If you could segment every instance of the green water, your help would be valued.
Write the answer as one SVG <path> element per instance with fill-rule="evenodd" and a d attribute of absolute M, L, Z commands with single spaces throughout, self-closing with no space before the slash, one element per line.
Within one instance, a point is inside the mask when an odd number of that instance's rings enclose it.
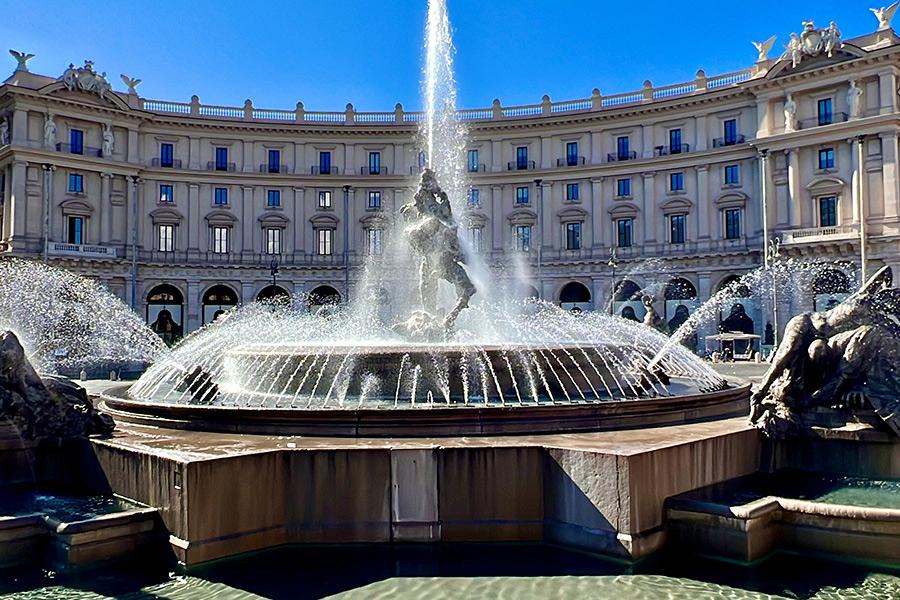
<path fill-rule="evenodd" d="M 900 598 L 900 575 L 847 564 L 816 561 L 791 555 L 777 555 L 759 566 L 745 567 L 702 559 L 673 556 L 657 558 L 629 566 L 586 554 L 544 545 L 447 544 L 432 546 L 403 546 L 299 547 L 283 548 L 216 563 L 177 577 L 151 569 L 122 569 L 64 578 L 43 573 L 0 573 L 0 599 L 92 600 L 110 598 L 192 600 L 233 600 L 254 598 L 301 599 L 330 597 L 345 598 L 437 599 L 446 598 L 612 598 L 616 600 L 737 599 L 778 598 L 815 599 Z"/>

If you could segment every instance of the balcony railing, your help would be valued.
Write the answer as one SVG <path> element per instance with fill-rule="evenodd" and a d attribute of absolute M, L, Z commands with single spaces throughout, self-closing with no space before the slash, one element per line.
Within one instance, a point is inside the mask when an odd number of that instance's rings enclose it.
<path fill-rule="evenodd" d="M 280 174 L 289 174 L 289 166 L 282 164 L 276 165 L 272 164 L 264 163 L 259 165 L 259 173 Z"/>
<path fill-rule="evenodd" d="M 535 161 L 531 160 L 532 161 L 518 161 L 508 162 L 508 171 L 517 170 L 536 170 L 536 165 Z"/>
<path fill-rule="evenodd" d="M 312 165 L 309 172 L 313 175 L 320 175 L 324 176 L 333 175 L 340 175 L 340 168 L 336 166 L 331 166 L 327 168 L 324 168 L 318 165 Z"/>
<path fill-rule="evenodd" d="M 567 167 L 582 166 L 586 164 L 586 159 L 582 156 L 568 156 L 563 158 L 558 158 L 556 162 L 557 167 Z"/>
<path fill-rule="evenodd" d="M 486 167 L 484 163 L 480 163 L 476 164 L 467 164 L 467 172 L 471 173 L 482 172 L 486 172 Z"/>
<path fill-rule="evenodd" d="M 232 162 L 225 163 L 221 163 L 214 161 L 209 161 L 207 164 L 207 171 L 213 171 L 232 172 L 236 171 L 236 164 Z"/>
<path fill-rule="evenodd" d="M 842 112 L 840 113 L 833 113 L 820 115 L 816 117 L 800 120 L 799 125 L 799 129 L 806 129 L 833 124 L 836 123 L 848 121 L 848 114 Z"/>
<path fill-rule="evenodd" d="M 153 158 L 151 161 L 151 166 L 157 168 L 171 168 L 182 169 L 182 161 L 179 159 L 173 159 L 165 161 L 159 158 Z"/>
<path fill-rule="evenodd" d="M 205 251 L 195 251 L 189 252 L 182 250 L 167 252 L 156 250 L 141 250 L 138 254 L 139 260 L 143 262 L 169 264 L 195 264 L 206 263 L 255 266 L 269 268 L 273 257 L 277 256 L 280 266 L 300 265 L 340 266 L 345 264 L 343 253 L 337 252 L 332 254 L 324 255 L 296 252 L 286 252 L 276 255 L 259 252 L 248 253 L 237 251 L 232 251 L 224 253 L 217 253 Z"/>
<path fill-rule="evenodd" d="M 655 156 L 665 156 L 686 153 L 690 151 L 690 147 L 688 143 L 684 143 L 677 145 L 659 146 L 655 147 Z"/>
<path fill-rule="evenodd" d="M 377 169 L 371 167 L 365 166 L 360 168 L 360 174 L 364 176 L 370 176 L 385 175 L 389 174 L 388 168 L 383 166 Z"/>
<path fill-rule="evenodd" d="M 713 148 L 731 146 L 745 143 L 746 139 L 744 135 L 739 135 L 733 136 L 714 138 L 712 141 Z"/>
<path fill-rule="evenodd" d="M 795 244 L 805 244 L 853 239 L 857 237 L 859 229 L 857 224 L 848 224 L 835 226 L 786 230 L 781 232 L 781 243 L 786 245 Z"/>
<path fill-rule="evenodd" d="M 74 147 L 70 144 L 66 143 L 56 143 L 56 151 L 92 157 L 102 157 L 103 154 L 101 149 L 86 146 Z"/>
<path fill-rule="evenodd" d="M 634 151 L 628 151 L 630 152 L 612 153 L 607 154 L 607 162 L 618 162 L 631 160 L 635 160 L 637 157 L 637 153 Z"/>
<path fill-rule="evenodd" d="M 73 244 L 58 242 L 49 242 L 47 246 L 48 254 L 52 256 L 65 256 L 90 258 L 113 259 L 118 258 L 117 248 L 109 246 L 82 244 Z"/>

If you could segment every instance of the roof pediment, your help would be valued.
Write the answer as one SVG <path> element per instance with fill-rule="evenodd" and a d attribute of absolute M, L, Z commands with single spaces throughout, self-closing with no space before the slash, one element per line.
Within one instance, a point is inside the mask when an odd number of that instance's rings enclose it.
<path fill-rule="evenodd" d="M 769 70 L 765 76 L 766 80 L 811 71 L 835 64 L 857 59 L 866 56 L 866 51 L 852 44 L 844 43 L 842 47 L 833 51 L 832 56 L 825 54 L 804 58 L 794 68 L 790 53 L 783 54 Z"/>
<path fill-rule="evenodd" d="M 64 212 L 78 214 L 84 214 L 88 215 L 94 212 L 94 207 L 90 204 L 82 200 L 76 199 L 69 199 L 59 203 Z"/>
<path fill-rule="evenodd" d="M 80 103 L 91 104 L 101 107 L 123 110 L 130 110 L 128 103 L 120 97 L 118 93 L 110 91 L 105 93 L 102 98 L 98 93 L 88 91 L 74 90 L 69 90 L 62 81 L 56 80 L 36 91 L 40 93 L 52 97 L 80 102 Z"/>

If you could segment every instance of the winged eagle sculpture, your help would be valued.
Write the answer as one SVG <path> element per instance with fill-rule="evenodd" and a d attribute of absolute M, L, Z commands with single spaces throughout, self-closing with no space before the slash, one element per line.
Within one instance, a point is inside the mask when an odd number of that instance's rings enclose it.
<path fill-rule="evenodd" d="M 897 9 L 900 4 L 900 0 L 886 7 L 882 7 L 878 9 L 872 8 L 869 9 L 875 16 L 878 20 L 879 24 L 878 31 L 887 30 L 891 28 L 891 22 Z"/>
<path fill-rule="evenodd" d="M 758 52 L 758 57 L 757 62 L 761 62 L 768 59 L 768 53 L 776 40 L 777 36 L 773 35 L 767 40 L 763 42 L 752 42 L 753 46 L 755 47 Z"/>
<path fill-rule="evenodd" d="M 140 79 L 132 79 L 126 75 L 122 74 L 120 76 L 122 80 L 128 88 L 128 93 L 136 95 L 137 93 L 136 87 L 143 81 Z"/>
<path fill-rule="evenodd" d="M 28 72 L 27 62 L 36 55 L 27 53 L 25 53 L 10 49 L 9 51 L 10 55 L 14 57 L 18 64 L 16 71 L 21 71 Z"/>

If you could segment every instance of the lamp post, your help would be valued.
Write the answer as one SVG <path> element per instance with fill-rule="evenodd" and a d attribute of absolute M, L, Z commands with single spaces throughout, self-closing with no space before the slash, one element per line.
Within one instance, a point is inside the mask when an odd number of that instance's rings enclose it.
<path fill-rule="evenodd" d="M 780 256 L 780 238 L 775 237 L 769 241 L 765 250 L 765 254 L 767 269 L 771 269 L 772 281 L 773 322 L 773 327 L 774 333 L 773 340 L 774 344 L 773 351 L 778 347 L 778 316 L 777 293 L 778 282 L 777 279 L 778 272 L 777 267 L 777 260 Z"/>
<path fill-rule="evenodd" d="M 276 277 L 279 272 L 279 262 L 277 257 L 273 257 L 270 263 L 270 271 L 272 278 L 272 292 L 274 296 L 277 287 L 277 281 Z"/>
<path fill-rule="evenodd" d="M 343 185 L 343 193 L 344 212 L 343 224 L 343 257 L 345 276 L 345 301 L 349 303 L 350 298 L 349 289 L 349 226 L 349 194 L 351 189 L 351 185 Z"/>
<path fill-rule="evenodd" d="M 611 293 L 609 305 L 609 313 L 612 317 L 614 313 L 614 306 L 616 290 L 616 278 L 617 256 L 615 246 L 610 246 L 610 257 L 607 264 L 612 269 L 612 278 Z"/>
<path fill-rule="evenodd" d="M 542 216 L 543 202 L 543 194 L 542 179 L 538 178 L 533 180 L 538 192 L 537 222 L 538 228 L 537 270 L 538 296 L 541 299 L 543 295 L 542 276 L 542 261 L 543 239 L 543 220 Z"/>

